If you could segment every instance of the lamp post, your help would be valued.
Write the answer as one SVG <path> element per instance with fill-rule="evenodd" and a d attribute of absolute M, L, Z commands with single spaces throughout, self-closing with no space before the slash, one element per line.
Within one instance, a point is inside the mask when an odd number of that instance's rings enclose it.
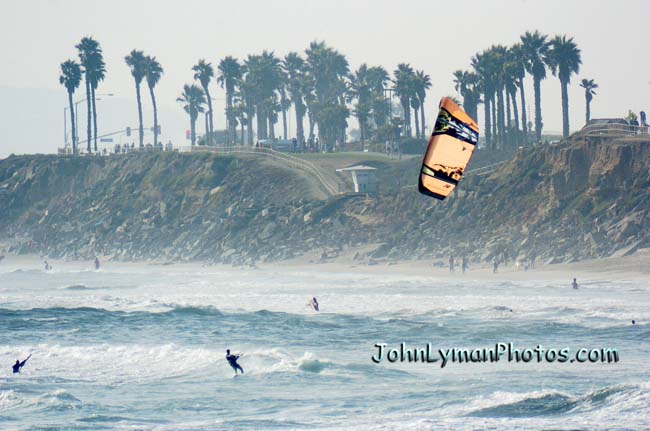
<path fill-rule="evenodd" d="M 390 135 L 391 139 L 390 140 L 391 152 L 394 145 L 394 131 L 392 113 L 392 94 L 393 94 L 395 90 L 394 86 L 393 88 L 385 88 L 383 89 L 384 93 L 384 97 L 386 98 L 386 93 L 388 93 L 389 114 L 388 123 L 388 124 L 390 128 Z"/>
<path fill-rule="evenodd" d="M 74 112 L 70 115 L 74 115 L 75 123 L 75 135 L 77 138 L 77 142 L 79 141 L 78 136 L 78 110 L 77 106 L 81 103 L 87 101 L 87 98 L 84 98 L 75 102 L 74 103 Z M 68 146 L 67 121 L 67 111 L 68 107 L 64 107 L 64 149 Z M 100 93 L 102 94 L 97 94 L 97 96 L 114 96 L 114 93 Z M 101 98 L 96 98 L 96 100 L 101 100 Z M 73 143 L 73 145 L 77 143 Z"/>

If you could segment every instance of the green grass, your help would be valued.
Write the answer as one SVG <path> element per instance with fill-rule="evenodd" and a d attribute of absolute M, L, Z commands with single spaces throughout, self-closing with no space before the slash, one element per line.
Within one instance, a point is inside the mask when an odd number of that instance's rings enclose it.
<path fill-rule="evenodd" d="M 386 162 L 399 162 L 398 158 L 390 157 L 382 153 L 368 152 L 337 152 L 335 153 L 291 153 L 289 154 L 302 159 L 313 161 L 324 160 L 332 160 L 355 159 L 360 161 L 367 160 L 372 160 Z M 402 159 L 403 160 L 412 156 L 403 156 Z"/>

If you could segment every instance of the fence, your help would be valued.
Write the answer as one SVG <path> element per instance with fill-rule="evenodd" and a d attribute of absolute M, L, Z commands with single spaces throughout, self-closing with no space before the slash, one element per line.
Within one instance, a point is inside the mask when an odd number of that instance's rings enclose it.
<path fill-rule="evenodd" d="M 636 126 L 619 123 L 611 123 L 609 124 L 596 124 L 588 125 L 573 135 L 575 137 L 601 137 L 605 138 L 616 137 L 635 137 L 637 136 L 647 138 L 649 135 L 649 126 Z"/>

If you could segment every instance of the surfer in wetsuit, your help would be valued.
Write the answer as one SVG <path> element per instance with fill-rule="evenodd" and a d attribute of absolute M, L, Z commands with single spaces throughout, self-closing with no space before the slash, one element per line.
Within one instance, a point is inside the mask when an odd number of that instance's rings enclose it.
<path fill-rule="evenodd" d="M 100 262 L 98 258 L 96 257 L 94 261 L 95 270 L 99 270 L 100 268 Z"/>
<path fill-rule="evenodd" d="M 572 288 L 574 289 L 578 289 L 578 284 L 576 280 L 576 278 L 574 278 L 572 284 Z"/>
<path fill-rule="evenodd" d="M 25 365 L 27 361 L 31 356 L 31 353 L 29 356 L 22 361 L 16 360 L 16 363 L 12 366 L 13 372 L 14 373 L 20 373 L 20 369 Z"/>
<path fill-rule="evenodd" d="M 313 297 L 311 301 L 307 303 L 307 307 L 308 306 L 314 309 L 314 311 L 319 311 L 319 304 L 316 297 Z"/>
<path fill-rule="evenodd" d="M 226 352 L 226 358 L 229 364 L 235 371 L 235 375 L 237 375 L 237 370 L 240 370 L 242 374 L 244 374 L 244 370 L 243 369 L 237 362 L 237 361 L 241 355 L 242 354 L 238 355 L 231 354 L 229 348 Z"/>

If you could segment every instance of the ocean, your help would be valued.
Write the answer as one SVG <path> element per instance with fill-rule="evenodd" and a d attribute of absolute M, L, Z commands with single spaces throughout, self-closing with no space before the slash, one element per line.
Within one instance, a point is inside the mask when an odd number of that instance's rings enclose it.
<path fill-rule="evenodd" d="M 416 275 L 365 268 L 342 268 L 335 273 L 318 264 L 308 268 L 240 269 L 191 265 L 105 264 L 98 272 L 91 269 L 92 263 L 54 263 L 52 271 L 44 271 L 40 261 L 21 258 L 0 262 L 0 430 L 532 430 L 650 430 L 650 284 L 646 278 L 595 276 L 580 282 L 579 290 L 570 289 L 571 279 L 561 280 L 536 271 L 515 279 L 469 273 L 465 275 Z M 491 349 L 498 343 L 511 343 L 517 348 L 569 349 L 571 359 L 578 349 L 616 348 L 619 362 L 508 362 L 504 356 L 497 362 L 421 362 L 374 362 L 371 358 L 378 354 L 377 342 L 393 348 L 467 349 Z M 225 359 L 226 348 L 243 354 L 239 361 L 246 374 L 236 378 Z M 12 374 L 10 365 L 32 353 L 21 374 Z M 317 296 L 322 310 L 316 313 L 305 305 L 312 296 Z"/>

